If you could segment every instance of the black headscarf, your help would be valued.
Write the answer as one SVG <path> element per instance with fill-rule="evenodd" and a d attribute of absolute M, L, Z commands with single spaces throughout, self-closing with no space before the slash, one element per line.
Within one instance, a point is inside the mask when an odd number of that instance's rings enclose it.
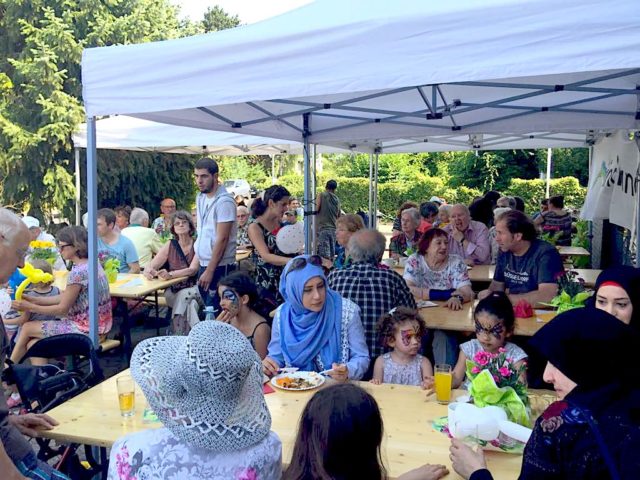
<path fill-rule="evenodd" d="M 625 290 L 629 297 L 633 306 L 633 311 L 630 324 L 636 329 L 640 329 L 640 270 L 630 266 L 618 266 L 606 269 L 601 272 L 596 281 L 594 290 L 595 294 L 592 297 L 589 304 L 595 307 L 596 295 L 598 290 L 603 283 L 608 282 L 614 282 L 618 284 Z"/>
<path fill-rule="evenodd" d="M 615 408 L 634 412 L 634 418 L 640 408 L 640 371 L 635 361 L 640 344 L 636 330 L 625 324 L 603 310 L 588 307 L 570 310 L 560 314 L 542 328 L 532 337 L 530 342 L 542 355 L 565 375 L 578 385 L 565 399 L 582 407 L 591 409 L 596 414 L 604 409 Z"/>

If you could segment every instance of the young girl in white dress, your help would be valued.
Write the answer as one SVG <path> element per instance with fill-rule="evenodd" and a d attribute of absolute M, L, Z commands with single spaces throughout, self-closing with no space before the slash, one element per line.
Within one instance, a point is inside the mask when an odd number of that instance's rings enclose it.
<path fill-rule="evenodd" d="M 375 384 L 388 383 L 422 386 L 424 388 L 431 386 L 433 373 L 431 362 L 425 357 L 419 354 L 422 338 L 426 332 L 426 327 L 424 321 L 419 315 L 416 310 L 405 307 L 396 307 L 379 319 L 377 327 L 382 344 L 387 347 L 391 347 L 393 350 L 378 357 L 375 361 L 373 375 L 371 382 Z"/>

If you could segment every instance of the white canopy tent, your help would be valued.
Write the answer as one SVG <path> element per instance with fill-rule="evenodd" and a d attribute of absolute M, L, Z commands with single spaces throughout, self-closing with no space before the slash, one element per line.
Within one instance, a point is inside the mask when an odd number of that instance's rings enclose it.
<path fill-rule="evenodd" d="M 462 0 L 447 2 L 364 0 L 322 0 L 270 20 L 217 33 L 164 42 L 90 49 L 83 51 L 83 95 L 88 118 L 89 207 L 91 216 L 95 211 L 95 116 L 121 113 L 170 124 L 302 141 L 308 173 L 310 143 L 350 146 L 366 144 L 379 151 L 382 142 L 406 137 L 421 138 L 431 135 L 528 134 L 532 132 L 573 132 L 584 135 L 588 130 L 637 128 L 640 73 L 640 15 L 636 0 L 601 1 L 595 0 Z M 96 232 L 90 232 L 90 252 L 95 252 Z M 305 176 L 305 205 L 309 194 L 309 174 Z"/>

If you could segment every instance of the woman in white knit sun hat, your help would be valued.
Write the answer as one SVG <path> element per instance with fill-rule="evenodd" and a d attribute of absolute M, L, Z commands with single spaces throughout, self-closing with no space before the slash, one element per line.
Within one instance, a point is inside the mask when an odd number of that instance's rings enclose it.
<path fill-rule="evenodd" d="M 121 438 L 112 446 L 108 479 L 190 479 L 275 480 L 281 477 L 281 442 L 275 433 L 270 431 L 271 419 L 262 391 L 262 371 L 260 359 L 242 333 L 230 325 L 220 322 L 199 322 L 187 336 L 172 336 L 152 338 L 142 341 L 134 350 L 131 362 L 131 373 L 164 427 L 131 434 Z"/>

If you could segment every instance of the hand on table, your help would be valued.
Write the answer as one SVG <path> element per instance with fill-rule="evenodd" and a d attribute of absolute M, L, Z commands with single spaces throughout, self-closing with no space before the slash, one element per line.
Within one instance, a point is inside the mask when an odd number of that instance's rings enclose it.
<path fill-rule="evenodd" d="M 277 361 L 276 361 L 270 357 L 265 357 L 262 361 L 263 371 L 267 376 L 271 377 L 277 374 L 277 373 L 280 368 L 280 366 Z"/>
<path fill-rule="evenodd" d="M 151 280 L 157 276 L 159 274 L 158 273 L 155 269 L 151 268 L 144 270 L 143 274 L 146 279 Z"/>
<path fill-rule="evenodd" d="M 457 297 L 456 297 L 451 296 L 447 301 L 444 306 L 454 311 L 461 310 L 463 302 Z"/>
<path fill-rule="evenodd" d="M 378 379 L 373 378 L 370 380 L 370 384 L 371 383 L 375 385 L 381 385 L 383 383 L 382 381 Z"/>
<path fill-rule="evenodd" d="M 449 474 L 449 470 L 443 465 L 438 465 L 426 464 L 422 466 L 407 472 L 400 476 L 397 480 L 437 480 Z"/>
<path fill-rule="evenodd" d="M 486 469 L 486 463 L 483 451 L 476 452 L 460 440 L 454 438 L 451 442 L 450 451 L 450 458 L 452 462 L 453 469 L 461 476 L 465 479 L 468 480 L 473 473 L 478 470 Z"/>
<path fill-rule="evenodd" d="M 335 380 L 341 382 L 345 382 L 348 378 L 348 369 L 345 364 L 341 364 L 333 363 L 332 366 L 332 370 L 326 374 Z"/>
<path fill-rule="evenodd" d="M 45 414 L 27 413 L 29 414 L 17 415 L 12 415 L 8 417 L 9 422 L 17 428 L 23 434 L 31 437 L 35 437 L 39 436 L 38 429 L 43 430 L 50 430 L 59 424 L 58 422 L 51 417 Z"/>
<path fill-rule="evenodd" d="M 422 389 L 430 391 L 429 393 L 428 391 L 429 395 L 434 388 L 435 381 L 433 376 L 424 376 L 423 378 L 422 385 Z"/>
<path fill-rule="evenodd" d="M 157 272 L 157 276 L 163 280 L 168 280 L 172 278 L 170 272 L 165 269 L 161 269 L 161 270 Z"/>

